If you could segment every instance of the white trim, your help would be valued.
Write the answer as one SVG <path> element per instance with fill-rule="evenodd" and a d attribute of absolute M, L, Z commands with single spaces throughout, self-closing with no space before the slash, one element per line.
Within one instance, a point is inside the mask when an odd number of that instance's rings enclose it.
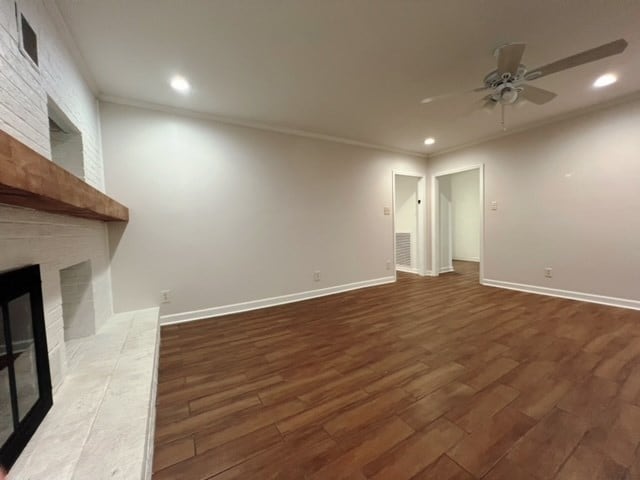
<path fill-rule="evenodd" d="M 180 313 L 160 316 L 160 325 L 167 325 L 193 321 L 254 310 L 316 298 L 358 289 L 391 283 L 395 283 L 395 275 L 379 278 L 302 292 L 227 305 Z"/>
<path fill-rule="evenodd" d="M 226 124 L 308 138 L 359 147 L 412 156 L 417 158 L 426 159 L 427 155 L 425 153 L 372 143 L 341 137 L 275 125 L 254 121 L 246 120 L 204 112 L 200 112 L 188 109 L 163 105 L 150 102 L 129 99 L 117 96 L 101 94 L 98 99 L 103 102 L 145 109 L 211 121 Z"/>
<path fill-rule="evenodd" d="M 633 300 L 587 293 L 564 290 L 525 284 L 514 283 L 510 282 L 487 279 L 481 283 L 486 286 L 520 291 L 534 294 L 538 294 L 575 300 L 637 310 L 640 310 L 640 300 Z"/>
<path fill-rule="evenodd" d="M 446 273 L 455 271 L 453 266 L 443 266 L 445 267 L 440 267 L 439 273 Z"/>
<path fill-rule="evenodd" d="M 416 247 L 417 255 L 415 273 L 423 276 L 427 276 L 427 264 L 426 260 L 428 255 L 427 244 L 426 217 L 427 179 L 426 175 L 415 172 L 411 172 L 399 170 L 392 170 L 392 233 L 393 255 L 394 264 L 396 260 L 396 206 L 395 202 L 396 192 L 396 175 L 413 177 L 418 179 L 417 190 L 417 198 L 419 202 L 417 209 L 416 230 Z"/>
<path fill-rule="evenodd" d="M 402 272 L 406 273 L 419 274 L 419 272 L 417 268 L 409 267 L 400 265 L 396 265 L 396 271 Z"/>
<path fill-rule="evenodd" d="M 455 260 L 459 261 L 476 262 L 480 262 L 480 261 L 479 257 L 466 257 L 458 256 L 453 258 L 454 262 Z"/>
<path fill-rule="evenodd" d="M 447 271 L 453 271 L 453 252 L 454 248 L 453 241 L 453 204 L 450 200 L 448 211 L 448 227 L 449 225 L 448 234 L 448 247 L 450 267 L 452 269 Z"/>
<path fill-rule="evenodd" d="M 484 175 L 484 164 L 476 164 L 443 171 L 436 173 L 431 176 L 431 253 L 433 276 L 438 276 L 440 271 L 439 224 L 439 186 L 438 177 L 479 169 L 479 191 L 480 213 L 480 258 L 478 259 L 479 265 L 479 280 L 482 285 L 484 277 L 484 246 L 485 224 L 484 186 L 485 182 Z"/>
<path fill-rule="evenodd" d="M 476 169 L 479 169 L 483 167 L 483 164 L 472 164 L 474 165 L 465 166 L 451 169 L 443 171 L 433 174 L 433 177 L 437 177 L 450 175 L 464 172 Z"/>
<path fill-rule="evenodd" d="M 94 96 L 98 97 L 99 87 L 94 76 L 79 48 L 79 44 L 72 33 L 58 5 L 57 1 L 50 1 L 48 2 L 43 2 L 57 30 L 62 36 L 63 42 L 70 54 L 74 62 L 74 66 L 78 69 L 83 79 Z"/>

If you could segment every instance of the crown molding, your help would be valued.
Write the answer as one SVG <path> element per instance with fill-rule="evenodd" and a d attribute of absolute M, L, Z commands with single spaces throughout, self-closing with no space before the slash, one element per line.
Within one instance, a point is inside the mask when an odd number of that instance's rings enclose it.
<path fill-rule="evenodd" d="M 635 92 L 617 97 L 613 99 L 572 110 L 537 121 L 531 122 L 524 125 L 488 136 L 483 137 L 433 153 L 427 155 L 427 159 L 434 159 L 443 155 L 503 138 L 547 125 L 565 121 L 633 101 L 640 100 L 640 90 Z"/>
<path fill-rule="evenodd" d="M 102 94 L 97 97 L 103 102 L 135 107 L 217 122 L 232 125 L 331 142 L 422 158 L 431 159 L 450 153 L 486 143 L 547 125 L 568 120 L 632 101 L 640 100 L 640 90 L 611 100 L 583 107 L 514 128 L 504 132 L 499 132 L 493 135 L 486 136 L 429 154 L 346 138 L 263 123 L 250 121 L 177 107 L 168 106 L 116 96 Z"/>
<path fill-rule="evenodd" d="M 82 77 L 93 94 L 97 97 L 100 91 L 96 79 L 88 65 L 78 46 L 78 44 L 59 7 L 57 0 L 47 2 L 43 2 L 56 28 L 61 35 L 63 41 L 74 61 L 75 66 L 78 68 Z"/>
<path fill-rule="evenodd" d="M 145 101 L 135 100 L 117 96 L 102 94 L 97 97 L 101 102 L 110 103 L 168 113 L 204 120 L 212 121 L 225 124 L 295 136 L 342 144 L 392 153 L 406 155 L 423 159 L 428 158 L 425 153 L 401 149 L 383 145 L 365 142 L 347 138 L 280 126 L 260 122 L 238 119 L 233 117 L 223 116 L 205 112 L 201 112 L 185 108 L 168 106 Z"/>

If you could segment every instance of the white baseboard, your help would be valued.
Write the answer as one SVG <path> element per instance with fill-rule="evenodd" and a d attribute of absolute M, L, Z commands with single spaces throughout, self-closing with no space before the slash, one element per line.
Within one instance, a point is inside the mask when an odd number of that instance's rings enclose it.
<path fill-rule="evenodd" d="M 396 271 L 400 271 L 400 272 L 417 274 L 419 273 L 417 268 L 408 267 L 406 266 L 396 265 Z"/>
<path fill-rule="evenodd" d="M 455 260 L 462 261 L 475 262 L 479 263 L 480 261 L 479 257 L 469 257 L 457 256 L 452 259 Z"/>
<path fill-rule="evenodd" d="M 587 293 L 563 290 L 524 284 L 487 279 L 483 279 L 482 284 L 488 286 L 550 296 L 601 304 L 605 305 L 638 310 L 640 310 L 640 301 Z"/>
<path fill-rule="evenodd" d="M 453 272 L 454 270 L 453 266 L 443 266 L 445 267 L 440 267 L 440 273 L 444 273 Z"/>
<path fill-rule="evenodd" d="M 168 325 L 221 316 L 230 314 L 243 312 L 290 303 L 306 300 L 362 288 L 391 283 L 396 281 L 394 276 L 385 277 L 308 291 L 245 302 L 180 313 L 175 314 L 163 315 L 160 318 L 160 325 Z"/>

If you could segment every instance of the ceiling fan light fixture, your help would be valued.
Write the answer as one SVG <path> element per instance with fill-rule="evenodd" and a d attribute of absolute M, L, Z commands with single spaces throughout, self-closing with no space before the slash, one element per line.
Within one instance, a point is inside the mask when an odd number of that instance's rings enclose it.
<path fill-rule="evenodd" d="M 433 145 L 435 143 L 435 139 L 433 137 L 429 137 L 425 139 L 424 142 L 425 145 Z"/>
<path fill-rule="evenodd" d="M 496 92 L 494 97 L 498 102 L 502 104 L 507 105 L 515 103 L 518 98 L 519 93 L 519 89 L 509 82 L 500 85 L 496 88 Z"/>
<path fill-rule="evenodd" d="M 512 104 L 517 100 L 518 96 L 518 91 L 515 89 L 510 88 L 508 89 L 503 90 L 501 97 L 502 102 L 500 103 L 507 104 Z"/>
<path fill-rule="evenodd" d="M 595 80 L 593 84 L 594 88 L 600 88 L 611 85 L 617 81 L 617 77 L 616 75 L 611 73 L 607 73 L 607 74 L 602 75 Z"/>
<path fill-rule="evenodd" d="M 190 91 L 191 87 L 188 81 L 185 77 L 178 75 L 171 77 L 170 86 L 176 91 L 180 93 L 186 94 Z"/>

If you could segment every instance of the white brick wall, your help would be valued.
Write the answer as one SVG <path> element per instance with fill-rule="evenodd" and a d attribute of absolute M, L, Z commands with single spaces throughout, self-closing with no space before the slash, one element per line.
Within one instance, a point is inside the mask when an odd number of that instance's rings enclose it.
<path fill-rule="evenodd" d="M 97 100 L 85 81 L 63 39 L 65 35 L 56 27 L 54 3 L 43 0 L 20 1 L 18 4 L 38 35 L 39 70 L 35 69 L 27 58 L 18 50 L 18 32 L 15 17 L 13 0 L 0 0 L 0 128 L 14 136 L 50 159 L 50 148 L 47 111 L 47 95 L 51 97 L 67 116 L 81 131 L 83 140 L 85 181 L 95 187 L 104 191 L 104 175 L 99 136 L 99 121 Z"/>
<path fill-rule="evenodd" d="M 31 264 L 40 264 L 41 268 L 43 297 L 52 380 L 55 387 L 61 383 L 66 367 L 66 358 L 64 346 L 64 325 L 62 313 L 62 299 L 59 270 L 89 259 L 93 275 L 93 295 L 96 326 L 102 325 L 112 314 L 109 261 L 105 226 L 100 222 L 57 215 L 19 208 L 0 205 L 0 271 Z"/>
<path fill-rule="evenodd" d="M 47 111 L 47 96 L 50 96 L 82 133 L 85 181 L 99 189 L 104 191 L 104 180 L 97 101 L 76 63 L 66 40 L 70 36 L 65 32 L 54 2 L 47 0 L 19 0 L 18 5 L 38 35 L 39 70 L 35 69 L 18 49 L 18 33 L 13 0 L 0 0 L 0 128 L 51 159 Z M 66 367 L 59 269 L 90 259 L 93 273 L 93 294 L 97 328 L 112 314 L 111 288 L 106 227 L 103 223 L 0 205 L 0 271 L 27 264 L 40 264 L 43 280 L 43 293 L 52 378 L 54 389 L 62 382 Z"/>

